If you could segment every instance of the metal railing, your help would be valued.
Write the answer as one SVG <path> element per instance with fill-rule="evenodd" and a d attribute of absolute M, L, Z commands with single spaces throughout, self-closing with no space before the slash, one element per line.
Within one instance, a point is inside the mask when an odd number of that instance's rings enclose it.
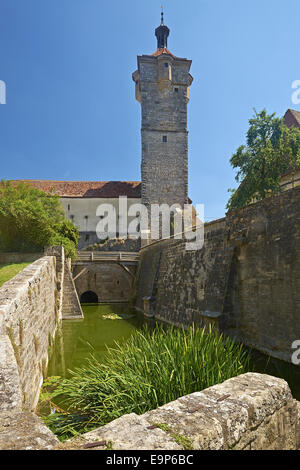
<path fill-rule="evenodd" d="M 77 251 L 77 261 L 132 261 L 137 262 L 139 259 L 139 253 L 123 252 L 110 252 L 90 251 Z"/>

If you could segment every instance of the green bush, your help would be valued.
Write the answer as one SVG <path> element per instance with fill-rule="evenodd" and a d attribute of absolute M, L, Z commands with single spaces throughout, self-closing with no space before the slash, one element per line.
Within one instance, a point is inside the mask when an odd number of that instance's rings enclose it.
<path fill-rule="evenodd" d="M 284 123 L 283 118 L 277 118 L 274 113 L 269 115 L 265 109 L 260 112 L 254 111 L 254 115 L 249 121 L 249 127 L 246 138 L 246 145 L 241 145 L 232 156 L 230 160 L 231 166 L 237 169 L 236 180 L 240 186 L 235 190 L 229 190 L 232 194 L 226 207 L 230 210 L 242 207 L 250 203 L 254 200 L 261 200 L 267 197 L 275 195 L 281 191 L 280 184 L 281 175 L 287 172 L 295 170 L 300 167 L 300 130 L 295 127 L 288 128 Z"/>
<path fill-rule="evenodd" d="M 133 413 L 141 414 L 187 394 L 201 390 L 249 370 L 249 354 L 238 344 L 212 330 L 207 330 L 191 327 L 187 330 L 171 327 L 166 330 L 161 326 L 156 326 L 154 330 L 136 331 L 126 343 L 121 345 L 117 344 L 114 349 L 108 349 L 105 364 L 99 362 L 95 357 L 90 357 L 86 367 L 75 369 L 70 379 L 60 379 L 50 399 L 66 412 L 55 413 L 46 418 L 46 422 L 54 432 L 63 438 L 77 432 L 85 432 L 93 428 L 103 425 L 124 414 Z"/>
<path fill-rule="evenodd" d="M 75 257 L 78 240 L 78 231 L 74 225 L 65 218 L 64 212 L 60 204 L 58 196 L 46 193 L 21 182 L 16 184 L 2 181 L 0 185 L 0 251 L 5 252 L 13 251 L 20 252 L 37 252 L 42 251 L 45 246 L 58 245 L 64 246 L 67 257 Z"/>

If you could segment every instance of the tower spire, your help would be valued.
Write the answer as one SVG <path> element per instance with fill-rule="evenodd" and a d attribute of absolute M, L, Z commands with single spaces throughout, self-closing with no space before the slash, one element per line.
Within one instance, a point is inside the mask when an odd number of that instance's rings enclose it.
<path fill-rule="evenodd" d="M 167 42 L 170 30 L 169 29 L 164 23 L 164 13 L 162 5 L 161 7 L 161 23 L 159 27 L 155 29 L 155 35 L 157 38 L 157 47 L 158 49 L 162 49 L 167 48 Z"/>

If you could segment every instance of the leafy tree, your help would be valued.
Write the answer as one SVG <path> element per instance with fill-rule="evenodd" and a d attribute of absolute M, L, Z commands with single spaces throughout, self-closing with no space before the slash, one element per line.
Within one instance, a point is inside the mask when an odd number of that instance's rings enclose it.
<path fill-rule="evenodd" d="M 284 123 L 282 118 L 275 117 L 275 113 L 268 115 L 265 109 L 258 113 L 255 111 L 253 118 L 248 121 L 250 125 L 247 133 L 246 146 L 242 144 L 231 157 L 230 162 L 233 168 L 238 168 L 235 180 L 241 184 L 236 190 L 230 190 L 232 194 L 227 205 L 229 210 L 245 206 L 250 203 L 253 199 L 260 200 L 268 196 L 276 194 L 280 191 L 280 176 L 285 172 L 300 167 L 300 130 L 294 127 L 288 128 Z"/>
<path fill-rule="evenodd" d="M 76 257 L 76 248 L 78 241 L 78 231 L 74 225 L 65 218 L 64 212 L 60 204 L 58 196 L 52 194 L 48 194 L 42 191 L 22 182 L 15 184 L 8 182 L 2 181 L 0 185 L 0 251 L 11 251 L 24 252 L 37 251 L 42 251 L 44 246 L 59 245 L 65 246 L 66 256 Z"/>

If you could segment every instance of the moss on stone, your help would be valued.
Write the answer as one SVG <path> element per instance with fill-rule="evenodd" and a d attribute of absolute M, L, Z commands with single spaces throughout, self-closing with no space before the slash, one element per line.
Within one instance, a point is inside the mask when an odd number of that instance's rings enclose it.
<path fill-rule="evenodd" d="M 154 423 L 154 426 L 169 434 L 183 450 L 193 450 L 193 444 L 190 438 L 182 434 L 173 432 L 171 426 L 166 423 Z"/>

